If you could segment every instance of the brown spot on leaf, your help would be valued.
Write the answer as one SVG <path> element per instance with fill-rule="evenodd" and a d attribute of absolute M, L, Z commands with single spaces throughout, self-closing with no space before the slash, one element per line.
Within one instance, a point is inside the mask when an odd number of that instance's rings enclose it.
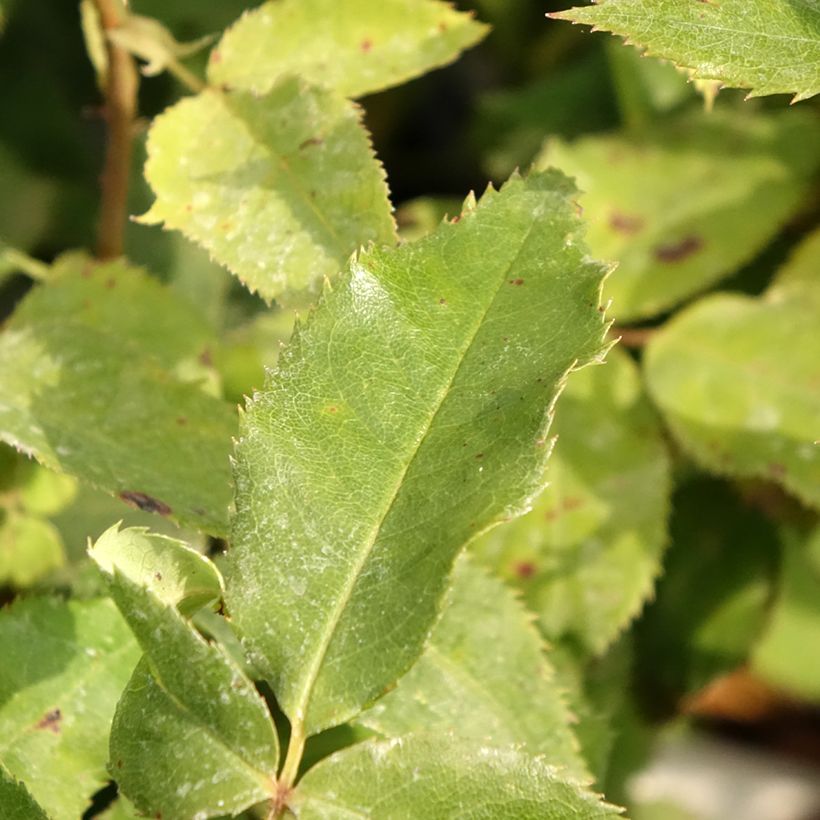
<path fill-rule="evenodd" d="M 216 64 L 221 63 L 221 54 L 216 48 L 211 52 L 210 59 L 211 63 Z"/>
<path fill-rule="evenodd" d="M 520 561 L 514 565 L 514 571 L 517 576 L 522 579 L 527 579 L 532 578 L 536 571 L 536 567 L 534 563 L 530 561 Z"/>
<path fill-rule="evenodd" d="M 460 215 L 456 215 L 450 219 L 450 223 L 452 224 L 456 224 L 460 221 L 461 217 Z"/>
<path fill-rule="evenodd" d="M 783 479 L 786 475 L 787 471 L 785 466 L 781 463 L 770 463 L 768 466 L 768 471 L 774 478 L 779 479 Z"/>
<path fill-rule="evenodd" d="M 207 367 L 212 366 L 213 362 L 212 354 L 209 348 L 205 348 L 199 356 L 198 359 L 201 364 Z"/>
<path fill-rule="evenodd" d="M 141 492 L 129 491 L 124 491 L 119 494 L 119 498 L 131 506 L 146 512 L 155 513 L 162 515 L 169 515 L 172 511 L 168 505 L 161 501 Z"/>
<path fill-rule="evenodd" d="M 482 452 L 477 454 L 476 454 L 475 458 L 478 460 L 483 459 L 484 455 L 484 453 Z"/>
<path fill-rule="evenodd" d="M 641 217 L 625 214 L 617 211 L 611 214 L 609 220 L 609 227 L 619 233 L 629 235 L 634 234 L 641 230 L 645 223 Z"/>
<path fill-rule="evenodd" d="M 516 285 L 514 286 L 519 286 L 523 285 L 525 280 L 524 279 L 519 277 L 519 278 L 509 280 L 509 284 Z"/>
<path fill-rule="evenodd" d="M 667 263 L 674 263 L 682 261 L 686 259 L 698 251 L 703 247 L 703 243 L 702 239 L 694 235 L 689 235 L 676 242 L 660 245 L 655 247 L 654 252 L 655 257 L 660 261 Z"/>
<path fill-rule="evenodd" d="M 334 414 L 338 412 L 338 407 L 334 405 L 329 405 L 329 406 L 325 408 L 327 413 Z"/>
<path fill-rule="evenodd" d="M 160 572 L 156 572 L 154 575 L 154 579 L 159 582 L 160 581 L 162 580 L 162 575 Z"/>
<path fill-rule="evenodd" d="M 118 768 L 122 768 L 123 766 L 123 760 L 120 759 L 116 761 L 116 767 Z"/>
<path fill-rule="evenodd" d="M 319 137 L 315 136 L 309 138 L 305 140 L 299 145 L 299 149 L 302 150 L 307 148 L 311 146 L 318 146 L 323 144 L 323 139 Z"/>
<path fill-rule="evenodd" d="M 62 714 L 60 708 L 55 708 L 55 709 L 48 711 L 35 726 L 36 729 L 41 730 L 50 731 L 58 735 L 61 731 L 61 726 Z"/>
<path fill-rule="evenodd" d="M 183 426 L 187 425 L 188 421 L 186 417 L 180 416 L 181 417 L 177 417 L 176 422 L 179 426 Z"/>
<path fill-rule="evenodd" d="M 441 305 L 445 305 L 447 304 L 447 300 L 443 297 L 439 299 L 438 304 Z"/>
<path fill-rule="evenodd" d="M 443 33 L 447 31 L 448 27 L 446 22 L 442 21 L 438 23 L 438 28 L 439 32 Z"/>
<path fill-rule="evenodd" d="M 369 53 L 373 46 L 372 40 L 366 38 L 361 42 L 360 46 L 360 50 L 364 53 Z"/>
<path fill-rule="evenodd" d="M 115 287 L 116 285 L 116 280 L 112 277 L 113 278 L 108 278 L 105 283 L 106 288 L 111 289 Z"/>

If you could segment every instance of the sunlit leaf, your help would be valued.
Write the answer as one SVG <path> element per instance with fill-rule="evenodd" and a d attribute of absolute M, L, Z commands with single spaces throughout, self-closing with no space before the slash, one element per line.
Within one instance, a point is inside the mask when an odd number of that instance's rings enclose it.
<path fill-rule="evenodd" d="M 307 301 L 316 296 L 323 279 L 340 271 L 354 251 L 370 242 L 393 243 L 395 234 L 383 171 L 374 154 L 355 105 L 334 93 L 312 88 L 295 79 L 285 77 L 263 95 L 240 91 L 228 92 L 209 90 L 178 103 L 155 120 L 149 136 L 146 176 L 158 199 L 142 220 L 180 230 L 266 299 Z"/>
<path fill-rule="evenodd" d="M 650 3 L 640 0 L 598 0 L 597 5 L 574 8 L 551 16 L 590 25 L 623 36 L 652 54 L 670 59 L 682 66 L 693 69 L 697 77 L 718 80 L 725 85 L 751 89 L 752 96 L 781 93 L 794 94 L 797 99 L 807 98 L 820 91 L 820 10 L 813 0 L 656 0 Z"/>
<path fill-rule="evenodd" d="M 551 766 L 546 758 L 533 758 L 517 750 L 465 746 L 444 736 L 432 735 L 367 742 L 338 753 L 319 764 L 307 774 L 298 786 L 291 805 L 302 820 L 339 820 L 356 817 L 375 817 L 393 820 L 410 817 L 490 819 L 511 818 L 518 820 L 591 820 L 619 815 L 619 809 L 602 802 Z"/>
<path fill-rule="evenodd" d="M 349 719 L 397 679 L 417 657 L 438 610 L 453 559 L 465 542 L 500 520 L 520 514 L 543 483 L 552 405 L 569 369 L 601 356 L 604 321 L 597 304 L 604 268 L 586 256 L 571 199 L 574 189 L 563 176 L 550 173 L 512 179 L 500 192 L 488 191 L 477 206 L 470 202 L 457 224 L 445 223 L 430 237 L 393 249 L 374 250 L 357 258 L 283 352 L 267 386 L 250 403 L 236 452 L 236 513 L 226 575 L 228 608 L 288 717 L 308 734 Z"/>
<path fill-rule="evenodd" d="M 377 4 L 366 0 L 278 0 L 269 2 L 246 14 L 229 30 L 211 54 L 208 75 L 211 83 L 264 93 L 283 75 L 296 74 L 315 84 L 333 88 L 346 96 L 357 97 L 398 84 L 454 60 L 461 51 L 473 45 L 487 33 L 487 27 L 441 0 L 381 0 Z"/>
<path fill-rule="evenodd" d="M 550 639 L 569 637 L 593 654 L 602 652 L 637 613 L 651 591 L 665 543 L 670 488 L 668 459 L 657 420 L 644 396 L 637 370 L 626 354 L 613 349 L 604 364 L 571 375 L 557 410 L 555 428 L 558 438 L 547 475 L 549 485 L 526 516 L 490 532 L 473 546 L 479 556 L 522 590 L 527 603 L 538 616 L 541 628 Z"/>
<path fill-rule="evenodd" d="M 606 283 L 605 295 L 612 300 L 612 313 L 619 322 L 658 314 L 735 271 L 764 248 L 800 205 L 808 191 L 812 176 L 820 161 L 820 128 L 815 118 L 793 111 L 766 116 L 725 110 L 711 113 L 693 112 L 631 134 L 584 137 L 573 143 L 550 140 L 535 163 L 537 167 L 555 166 L 575 178 L 582 193 L 579 199 L 589 224 L 588 244 L 597 257 L 618 261 L 618 267 Z"/>

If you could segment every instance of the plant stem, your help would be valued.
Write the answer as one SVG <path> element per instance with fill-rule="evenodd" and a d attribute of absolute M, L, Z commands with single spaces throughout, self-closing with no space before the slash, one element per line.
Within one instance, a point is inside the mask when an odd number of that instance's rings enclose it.
<path fill-rule="evenodd" d="M 287 810 L 287 802 L 294 786 L 303 754 L 306 739 L 303 724 L 294 722 L 291 728 L 291 734 L 286 757 L 277 785 L 278 793 L 272 804 L 269 816 L 270 820 L 282 817 Z"/>
<path fill-rule="evenodd" d="M 122 256 L 124 243 L 124 231 L 127 217 L 127 200 L 133 142 L 133 132 L 137 106 L 138 75 L 134 60 L 127 51 L 108 40 L 107 47 L 109 60 L 108 73 L 105 89 L 105 103 L 104 114 L 108 131 L 105 161 L 101 179 L 101 199 L 96 254 L 101 259 Z M 120 11 L 116 0 L 95 0 L 100 16 L 103 29 L 107 31 L 120 26 Z"/>

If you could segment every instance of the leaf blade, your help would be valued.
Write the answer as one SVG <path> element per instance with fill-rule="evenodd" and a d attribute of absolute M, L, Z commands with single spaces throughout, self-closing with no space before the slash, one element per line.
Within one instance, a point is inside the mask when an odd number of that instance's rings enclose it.
<path fill-rule="evenodd" d="M 573 189 L 563 177 L 551 173 L 514 180 L 429 238 L 395 251 L 374 250 L 357 260 L 281 356 L 277 373 L 248 409 L 236 455 L 236 514 L 226 579 L 228 608 L 287 714 L 310 733 L 350 717 L 409 666 L 434 618 L 450 562 L 463 543 L 502 517 L 516 514 L 541 484 L 551 406 L 569 368 L 602 354 L 603 317 L 596 307 L 604 269 L 586 259 L 575 238 L 579 225 L 568 201 Z M 424 498 L 439 499 L 421 530 L 414 523 Z M 368 625 L 388 617 L 388 633 L 405 634 L 403 641 L 373 634 Z M 428 578 L 427 589 L 412 578 L 412 561 Z M 277 611 L 277 636 L 263 625 Z M 378 576 L 396 586 L 389 601 Z M 531 312 L 533 326 L 521 321 L 520 311 Z M 439 455 L 441 449 L 455 456 L 451 463 Z M 373 641 L 385 651 L 370 655 Z M 496 356 L 489 374 L 484 365 Z"/>
<path fill-rule="evenodd" d="M 260 93 L 268 90 L 282 74 L 298 74 L 312 83 L 333 88 L 345 96 L 358 97 L 398 84 L 456 59 L 459 52 L 473 45 L 485 35 L 487 27 L 438 0 L 387 0 L 376 6 L 366 0 L 286 0 L 266 3 L 245 15 L 227 31 L 211 55 L 208 71 L 209 80 L 217 86 L 222 83 Z"/>
<path fill-rule="evenodd" d="M 557 13 L 553 17 L 594 26 L 626 37 L 652 54 L 666 58 L 694 71 L 698 78 L 720 80 L 724 85 L 751 89 L 750 96 L 783 93 L 795 94 L 796 99 L 805 99 L 820 92 L 820 11 L 814 3 L 783 0 L 759 0 L 752 6 L 743 0 L 704 1 L 698 4 L 682 0 L 656 0 L 650 9 L 640 0 L 604 0 L 594 7 L 580 7 Z"/>
<path fill-rule="evenodd" d="M 384 173 L 373 152 L 357 108 L 334 93 L 307 86 L 301 80 L 285 77 L 261 97 L 245 91 L 221 92 L 210 89 L 180 102 L 155 119 L 149 137 L 145 175 L 157 198 L 141 221 L 180 230 L 267 300 L 302 302 L 314 298 L 324 277 L 336 274 L 355 250 L 371 242 L 393 244 L 395 233 Z"/>

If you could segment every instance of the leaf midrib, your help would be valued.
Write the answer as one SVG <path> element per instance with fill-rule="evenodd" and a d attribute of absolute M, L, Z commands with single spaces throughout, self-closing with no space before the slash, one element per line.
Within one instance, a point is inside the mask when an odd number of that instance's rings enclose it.
<path fill-rule="evenodd" d="M 341 594 L 333 610 L 318 651 L 308 669 L 301 695 L 294 704 L 294 714 L 290 716 L 296 721 L 306 722 L 307 710 L 311 696 L 333 638 L 346 608 L 352 597 L 353 591 L 378 539 L 379 534 L 401 491 L 406 477 L 434 424 L 435 420 L 449 395 L 465 360 L 513 267 L 518 261 L 536 226 L 536 220 L 532 219 L 514 257 L 504 270 L 496 287 L 459 353 L 456 365 L 433 404 L 433 408 L 424 424 L 391 492 L 383 511 L 378 517 L 366 540 L 357 560 L 342 589 Z"/>

